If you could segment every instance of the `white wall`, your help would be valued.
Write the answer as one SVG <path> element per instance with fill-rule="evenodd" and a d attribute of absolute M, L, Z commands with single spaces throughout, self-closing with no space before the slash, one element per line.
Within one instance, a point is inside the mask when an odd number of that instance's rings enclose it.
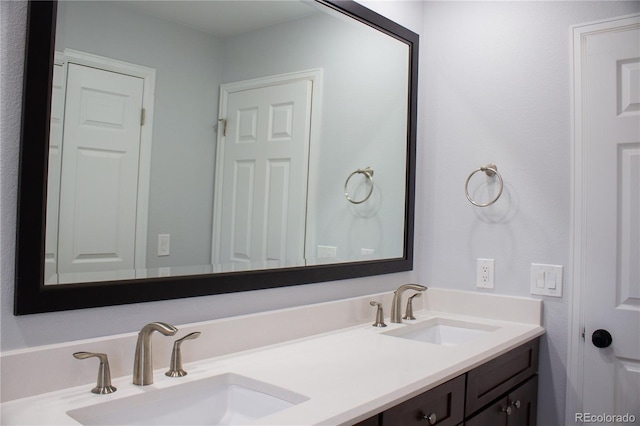
<path fill-rule="evenodd" d="M 424 31 L 421 41 L 422 62 L 420 114 L 425 134 L 419 143 L 416 249 L 419 281 L 427 285 L 475 291 L 476 257 L 495 258 L 495 293 L 529 296 L 530 263 L 564 264 L 565 283 L 570 283 L 571 175 L 571 25 L 640 11 L 639 2 L 555 2 L 426 2 L 424 8 Z M 568 320 L 570 289 L 567 285 L 562 299 L 544 298 L 544 324 L 548 334 L 542 339 L 538 425 L 564 425 Z M 476 168 L 491 162 L 496 163 L 505 180 L 505 192 L 495 206 L 483 209 L 472 206 L 464 196 L 464 184 L 468 174 Z"/>

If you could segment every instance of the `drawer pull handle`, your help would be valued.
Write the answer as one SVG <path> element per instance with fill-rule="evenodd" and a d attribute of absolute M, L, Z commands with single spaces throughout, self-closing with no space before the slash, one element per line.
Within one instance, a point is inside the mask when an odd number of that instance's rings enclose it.
<path fill-rule="evenodd" d="M 425 415 L 424 414 L 423 419 L 428 422 L 428 424 L 432 425 L 436 424 L 437 420 L 437 417 L 435 413 L 431 413 L 430 415 Z"/>
<path fill-rule="evenodd" d="M 512 413 L 512 408 L 509 406 L 505 408 L 502 408 L 502 412 L 506 413 L 507 416 L 510 416 Z"/>
<path fill-rule="evenodd" d="M 520 400 L 517 400 L 511 403 L 511 405 L 515 407 L 517 409 L 519 409 L 521 407 L 521 403 Z"/>

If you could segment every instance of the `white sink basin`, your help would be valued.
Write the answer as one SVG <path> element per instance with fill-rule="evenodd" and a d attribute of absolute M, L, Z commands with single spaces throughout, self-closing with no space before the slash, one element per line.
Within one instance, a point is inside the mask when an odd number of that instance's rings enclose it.
<path fill-rule="evenodd" d="M 383 334 L 417 341 L 445 346 L 454 346 L 478 339 L 490 332 L 496 330 L 498 327 L 482 324 L 440 318 L 436 318 L 388 332 Z"/>
<path fill-rule="evenodd" d="M 68 415 L 83 425 L 246 425 L 256 420 L 293 406 L 309 398 L 269 384 L 234 374 L 221 375 L 160 389 L 145 388 L 143 393 L 69 411 Z"/>

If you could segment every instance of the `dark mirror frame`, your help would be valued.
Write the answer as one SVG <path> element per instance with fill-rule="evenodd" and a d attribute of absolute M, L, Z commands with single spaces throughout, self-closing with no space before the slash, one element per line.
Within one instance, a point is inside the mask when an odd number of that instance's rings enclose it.
<path fill-rule="evenodd" d="M 57 2 L 53 1 L 30 1 L 28 11 L 24 77 L 18 197 L 14 315 L 19 315 L 155 301 L 281 287 L 369 276 L 413 270 L 413 250 L 417 107 L 418 55 L 418 35 L 390 20 L 353 1 L 333 1 L 315 0 L 408 44 L 410 65 L 407 127 L 408 131 L 407 150 L 404 253 L 402 258 L 240 272 L 116 281 L 44 286 L 44 261 L 49 129 Z"/>

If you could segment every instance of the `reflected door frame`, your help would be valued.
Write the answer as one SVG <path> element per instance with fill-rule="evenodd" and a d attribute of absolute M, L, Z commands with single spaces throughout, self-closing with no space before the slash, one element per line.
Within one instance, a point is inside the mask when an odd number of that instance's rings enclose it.
<path fill-rule="evenodd" d="M 225 127 L 224 122 L 229 94 L 240 91 L 263 88 L 271 86 L 299 81 L 309 81 L 312 85 L 311 110 L 311 120 L 309 132 L 309 158 L 318 158 L 319 152 L 322 94 L 322 82 L 323 70 L 318 68 L 230 83 L 222 84 L 220 88 L 219 113 L 219 123 L 224 124 L 218 126 L 217 133 L 216 166 L 214 190 L 214 209 L 212 233 L 212 263 L 215 271 L 218 265 L 219 251 L 217 244 L 217 234 L 220 226 L 219 222 L 221 203 L 216 200 L 222 192 L 219 186 L 222 179 L 218 162 L 221 157 L 219 152 L 225 139 Z M 307 225 L 315 222 L 317 190 L 320 184 L 319 169 L 317 162 L 309 161 L 308 168 L 306 216 L 305 243 L 304 242 L 305 253 L 312 253 L 316 243 L 316 234 L 314 228 Z"/>
<path fill-rule="evenodd" d="M 144 83 L 142 102 L 143 113 L 140 137 L 140 153 L 138 175 L 137 205 L 134 268 L 138 270 L 145 270 L 147 262 L 147 237 L 151 162 L 155 90 L 155 69 L 84 52 L 72 49 L 65 49 L 61 52 L 55 52 L 55 63 L 62 66 L 63 78 L 66 83 L 68 66 L 70 63 L 122 74 L 143 79 Z M 46 284 L 56 284 L 57 282 L 46 282 Z"/>

